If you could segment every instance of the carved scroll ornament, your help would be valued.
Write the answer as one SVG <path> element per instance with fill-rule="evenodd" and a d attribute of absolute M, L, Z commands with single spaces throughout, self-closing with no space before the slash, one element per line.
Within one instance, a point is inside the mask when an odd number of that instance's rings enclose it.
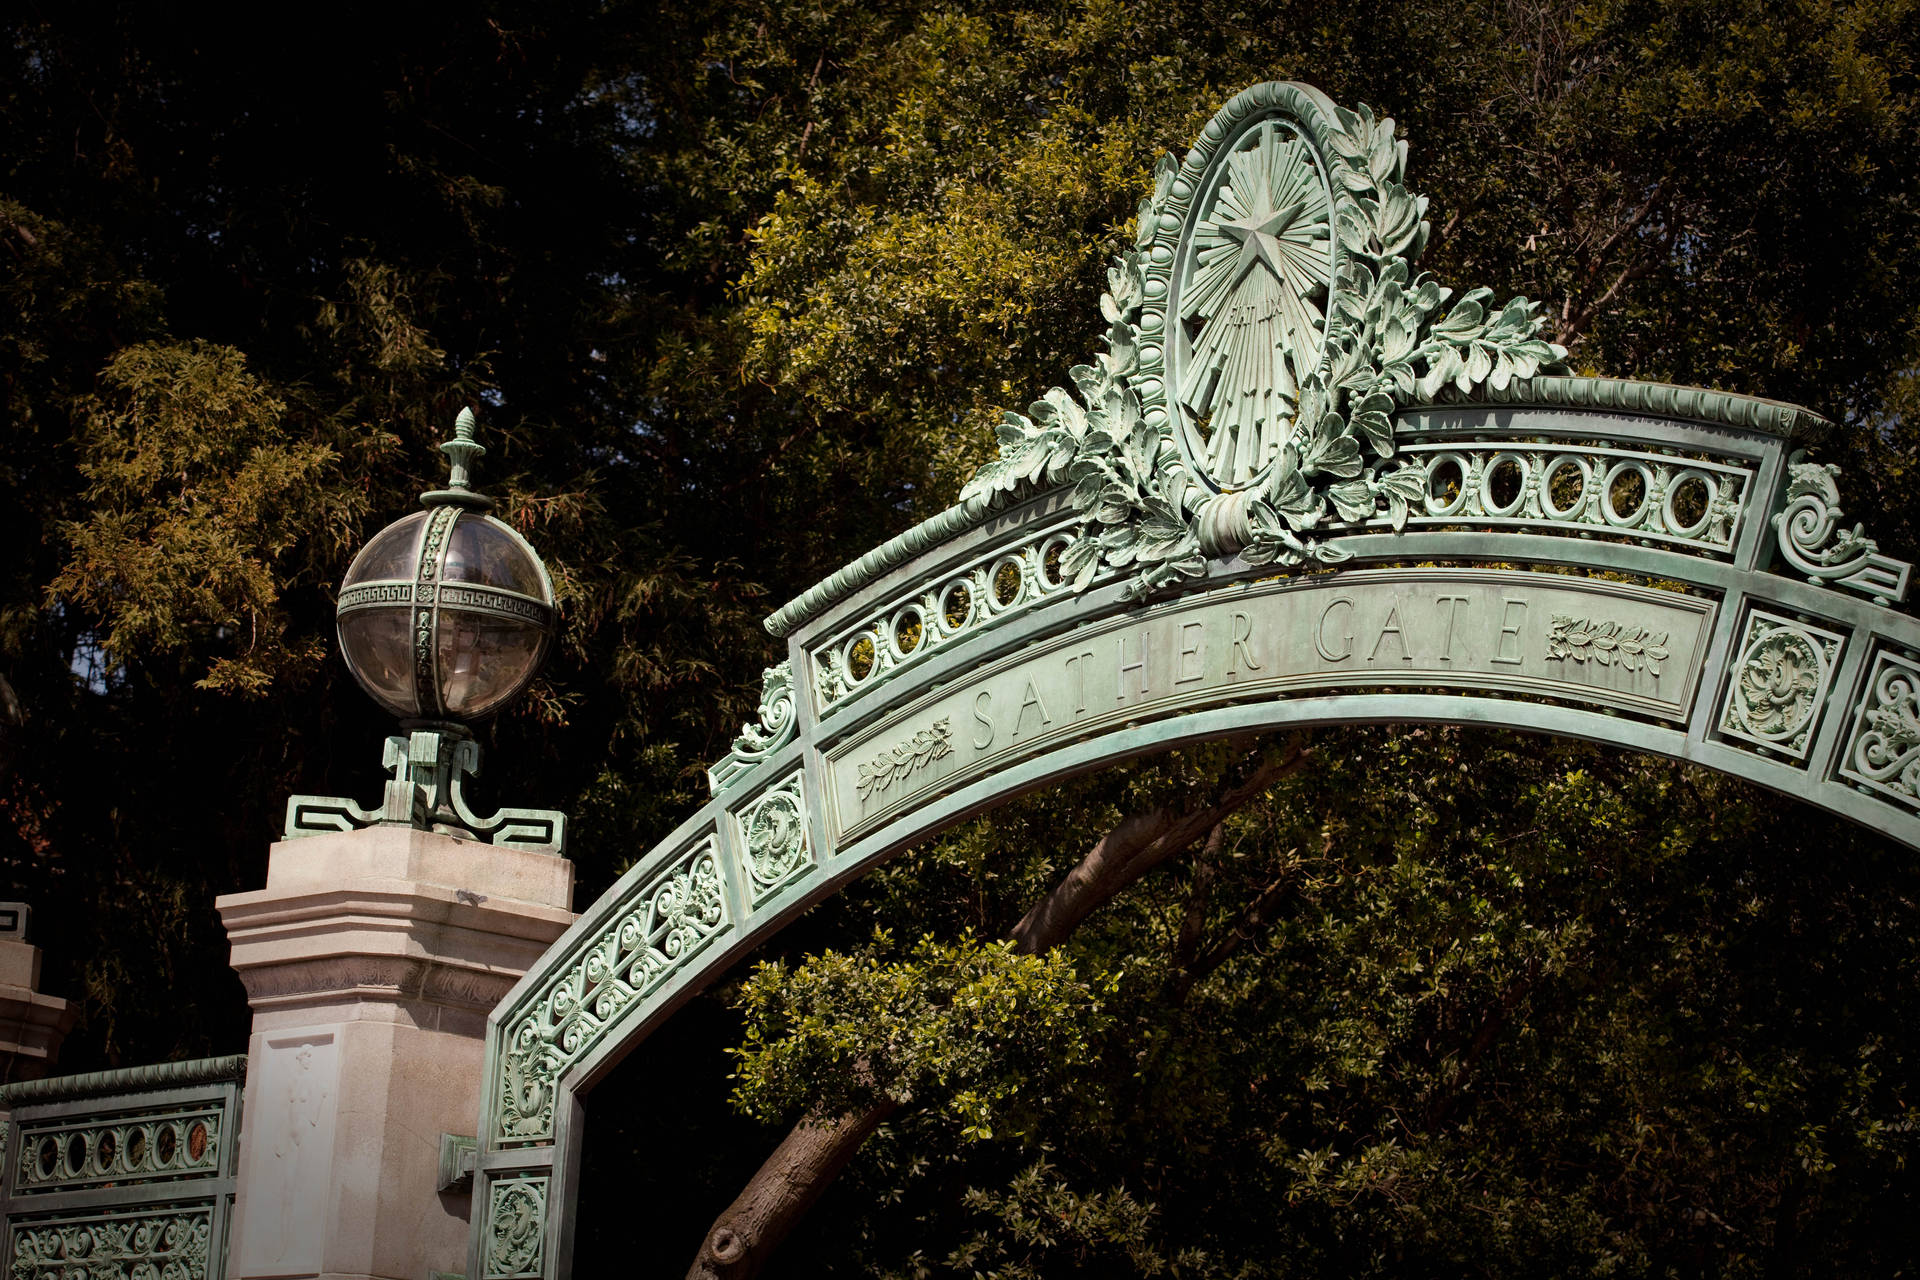
<path fill-rule="evenodd" d="M 691 960 L 708 941 L 729 925 L 715 844 L 710 836 L 665 864 L 635 895 L 635 905 L 600 934 L 589 949 L 548 983 L 534 1006 L 514 1021 L 501 1065 L 495 1139 L 505 1141 L 543 1140 L 551 1137 L 559 1077 L 627 1005 L 655 989 Z"/>
<path fill-rule="evenodd" d="M 484 1277 L 488 1280 L 513 1280 L 541 1275 L 549 1179 L 542 1177 L 523 1177 L 494 1183 L 491 1189 L 487 1227 Z"/>
<path fill-rule="evenodd" d="M 1787 507 L 1774 517 L 1779 549 L 1786 562 L 1815 584 L 1844 586 L 1862 592 L 1884 605 L 1903 602 L 1906 594 L 1912 566 L 1878 553 L 1878 545 L 1857 522 L 1850 530 L 1841 526 L 1843 514 L 1837 480 L 1840 470 L 1836 464 L 1816 464 L 1805 461 L 1804 450 L 1790 456 Z"/>
<path fill-rule="evenodd" d="M 1862 787 L 1907 805 L 1920 807 L 1920 662 L 1888 652 L 1878 654 L 1839 773 Z"/>
<path fill-rule="evenodd" d="M 746 723 L 733 743 L 731 753 L 708 770 L 710 792 L 716 794 L 736 777 L 750 769 L 792 740 L 798 727 L 791 664 L 784 661 L 763 671 L 763 686 L 756 722 Z"/>
<path fill-rule="evenodd" d="M 57 1221 L 18 1226 L 11 1233 L 11 1280 L 68 1280 L 75 1277 L 163 1277 L 167 1280 L 210 1280 L 212 1210 L 198 1206 L 176 1209 L 137 1211 L 103 1220 L 99 1214 L 75 1215 L 75 1221 Z"/>

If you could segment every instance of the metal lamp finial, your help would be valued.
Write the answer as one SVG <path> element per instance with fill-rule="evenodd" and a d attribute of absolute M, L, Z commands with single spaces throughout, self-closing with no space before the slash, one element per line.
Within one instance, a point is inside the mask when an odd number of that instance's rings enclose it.
<path fill-rule="evenodd" d="M 470 474 L 473 461 L 487 453 L 486 447 L 475 440 L 477 420 L 471 406 L 462 407 L 455 420 L 453 437 L 439 445 L 440 450 L 449 459 L 450 471 L 447 488 L 426 492 L 421 495 L 422 504 L 430 507 L 453 505 L 483 510 L 494 505 L 493 499 L 473 490 L 470 484 Z"/>

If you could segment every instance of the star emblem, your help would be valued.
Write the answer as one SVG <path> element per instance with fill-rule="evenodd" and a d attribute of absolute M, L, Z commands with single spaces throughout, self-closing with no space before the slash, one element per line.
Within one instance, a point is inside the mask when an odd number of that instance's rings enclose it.
<path fill-rule="evenodd" d="M 1297 408 L 1299 383 L 1318 365 L 1325 321 L 1319 303 L 1331 285 L 1330 198 L 1318 157 L 1302 137 L 1285 126 L 1271 120 L 1248 133 L 1223 166 L 1214 196 L 1194 230 L 1191 259 L 1177 308 L 1192 337 L 1175 382 L 1179 400 L 1190 416 L 1188 430 L 1198 435 L 1197 423 L 1206 423 L 1205 437 L 1194 450 L 1215 482 L 1231 488 L 1249 481 L 1285 447 Z"/>
<path fill-rule="evenodd" d="M 1221 221 L 1216 224 L 1223 235 L 1240 243 L 1240 251 L 1227 273 L 1236 285 L 1257 264 L 1262 264 L 1278 279 L 1284 279 L 1286 270 L 1280 238 L 1292 225 L 1306 207 L 1306 201 L 1293 202 L 1284 209 L 1264 217 L 1256 216 Z"/>

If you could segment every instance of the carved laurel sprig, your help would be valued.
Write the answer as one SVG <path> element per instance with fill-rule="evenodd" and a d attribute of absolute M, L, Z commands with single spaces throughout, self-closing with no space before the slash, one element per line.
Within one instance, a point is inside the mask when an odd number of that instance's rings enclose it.
<path fill-rule="evenodd" d="M 857 784 L 858 794 L 863 801 L 875 790 L 886 791 L 895 780 L 905 778 L 933 761 L 951 755 L 951 728 L 949 719 L 942 718 L 891 749 L 878 753 L 873 759 L 858 766 Z"/>
<path fill-rule="evenodd" d="M 1062 571 L 1083 591 L 1102 567 L 1138 569 L 1130 591 L 1143 594 L 1176 579 L 1204 575 L 1206 560 L 1182 503 L 1183 466 L 1173 441 L 1144 421 L 1139 396 L 1129 380 L 1140 362 L 1133 323 L 1144 298 L 1144 273 L 1137 249 L 1118 254 L 1101 300 L 1108 350 L 1070 372 L 1080 396 L 1053 387 L 1023 415 L 1008 411 L 998 429 L 1001 456 L 980 469 L 962 493 L 963 501 L 987 503 L 1044 479 L 1051 484 L 1072 483 L 1075 509 L 1083 518 L 1073 543 L 1063 552 Z M 1160 168 L 1163 193 L 1170 157 Z"/>
<path fill-rule="evenodd" d="M 1577 663 L 1593 662 L 1601 666 L 1618 665 L 1631 672 L 1645 668 L 1656 677 L 1660 672 L 1660 664 L 1669 656 L 1667 632 L 1656 633 L 1645 627 L 1629 627 L 1616 621 L 1576 618 L 1566 615 L 1555 615 L 1551 618 L 1547 658 L 1551 660 L 1571 659 Z"/>

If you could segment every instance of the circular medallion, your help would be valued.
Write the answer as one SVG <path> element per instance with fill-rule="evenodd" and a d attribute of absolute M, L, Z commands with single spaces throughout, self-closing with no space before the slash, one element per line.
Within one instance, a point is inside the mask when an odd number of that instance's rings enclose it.
<path fill-rule="evenodd" d="M 1334 280 L 1333 193 L 1325 163 L 1311 137 L 1296 122 L 1276 110 L 1247 115 L 1214 153 L 1182 229 L 1170 296 L 1167 383 L 1175 427 L 1190 466 L 1221 490 L 1247 487 L 1263 473 L 1293 437 L 1302 385 L 1320 368 L 1325 355 L 1326 305 Z"/>
<path fill-rule="evenodd" d="M 1739 675 L 1732 692 L 1739 726 L 1758 739 L 1785 743 L 1810 724 L 1815 710 L 1815 696 L 1823 681 L 1827 660 L 1808 636 L 1786 627 L 1776 627 L 1757 636 L 1740 658 Z"/>
<path fill-rule="evenodd" d="M 753 811 L 745 825 L 748 851 L 748 871 L 757 887 L 770 887 L 779 883 L 798 866 L 805 852 L 804 820 L 797 793 L 781 790 L 770 793 Z"/>

